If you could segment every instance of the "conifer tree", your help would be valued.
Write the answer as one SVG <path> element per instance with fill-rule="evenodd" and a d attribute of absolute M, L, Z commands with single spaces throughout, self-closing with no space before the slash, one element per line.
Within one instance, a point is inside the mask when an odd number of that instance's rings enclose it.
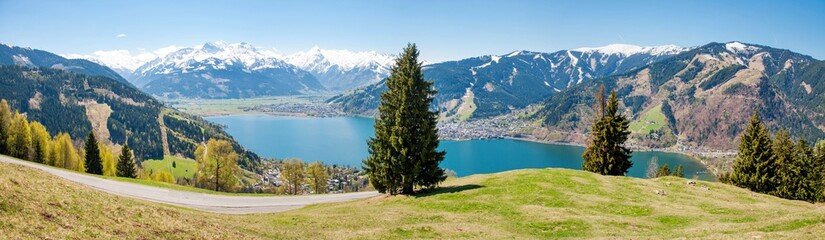
<path fill-rule="evenodd" d="M 124 144 L 121 149 L 120 156 L 119 154 L 116 170 L 116 175 L 120 177 L 137 178 L 137 169 L 136 164 L 132 155 L 131 149 L 129 148 L 128 144 Z"/>
<path fill-rule="evenodd" d="M 817 163 L 813 148 L 805 139 L 805 137 L 801 137 L 793 147 L 794 164 L 797 171 L 797 183 L 791 186 L 796 187 L 796 194 L 791 199 L 804 200 L 812 203 L 818 200 L 822 192 L 820 185 L 823 180 L 822 177 L 822 164 Z"/>
<path fill-rule="evenodd" d="M 671 174 L 671 172 L 667 163 L 666 163 L 660 167 L 658 173 L 657 172 L 657 177 L 661 177 L 670 176 Z"/>
<path fill-rule="evenodd" d="M 776 189 L 770 194 L 787 199 L 796 199 L 797 191 L 799 188 L 800 178 L 800 170 L 795 159 L 794 148 L 794 144 L 790 137 L 789 132 L 785 129 L 780 129 L 775 135 L 774 139 L 772 142 L 772 149 L 776 171 Z"/>
<path fill-rule="evenodd" d="M 89 135 L 87 137 L 85 144 L 85 160 L 86 172 L 88 173 L 101 175 L 103 173 L 102 164 L 100 156 L 99 143 L 96 138 L 93 132 L 90 131 Z"/>
<path fill-rule="evenodd" d="M 816 145 L 815 149 L 814 156 L 811 160 L 816 167 L 812 170 L 820 176 L 816 176 L 820 179 L 815 182 L 815 192 L 820 193 L 816 197 L 817 201 L 822 202 L 820 201 L 825 201 L 825 139 Z"/>
<path fill-rule="evenodd" d="M 631 150 L 623 145 L 631 132 L 627 131 L 629 123 L 625 116 L 618 112 L 618 102 L 615 90 L 611 93 L 603 112 L 599 118 L 594 122 L 591 132 L 591 138 L 583 155 L 582 169 L 604 175 L 625 175 L 628 169 L 633 165 L 630 159 Z M 597 106 L 603 106 L 606 104 L 597 102 Z M 602 96 L 597 96 L 597 100 L 605 98 Z"/>
<path fill-rule="evenodd" d="M 12 118 L 10 107 L 5 99 L 1 99 L 0 102 L 0 154 L 8 154 L 10 153 L 8 145 L 8 140 L 10 137 L 10 130 Z"/>
<path fill-rule="evenodd" d="M 775 185 L 777 178 L 775 170 L 776 166 L 773 155 L 772 144 L 768 131 L 761 121 L 757 112 L 755 111 L 749 124 L 745 131 L 742 135 L 737 158 L 733 166 L 733 170 L 729 177 L 728 181 L 734 185 L 741 187 L 750 189 L 755 192 L 770 193 L 776 189 Z"/>
<path fill-rule="evenodd" d="M 684 177 L 684 172 L 682 164 L 679 164 L 676 169 L 672 172 L 672 176 L 680 177 Z"/>
<path fill-rule="evenodd" d="M 382 93 L 375 126 L 375 137 L 368 141 L 370 157 L 364 161 L 364 169 L 370 176 L 371 183 L 379 192 L 394 194 L 413 194 L 416 186 L 431 188 L 435 186 L 446 178 L 443 169 L 438 166 L 443 159 L 446 152 L 436 150 L 439 143 L 436 126 L 437 112 L 429 111 L 433 101 L 433 97 L 436 92 L 431 81 L 425 81 L 421 69 L 421 64 L 418 60 L 419 52 L 415 44 L 409 44 L 398 57 L 389 77 L 386 79 L 387 91 Z"/>

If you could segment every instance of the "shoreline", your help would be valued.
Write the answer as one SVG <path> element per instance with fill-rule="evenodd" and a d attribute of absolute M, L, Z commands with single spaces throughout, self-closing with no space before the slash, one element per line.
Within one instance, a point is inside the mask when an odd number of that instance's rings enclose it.
<path fill-rule="evenodd" d="M 219 117 L 235 115 L 267 115 L 275 117 L 317 118 L 340 117 L 348 117 L 371 118 L 374 117 L 362 115 L 347 114 L 332 116 L 314 116 L 306 114 L 275 112 L 251 111 L 245 111 L 241 112 L 212 112 L 197 114 L 191 113 L 205 118 L 210 117 Z M 726 155 L 731 153 L 730 151 L 710 152 L 699 152 L 678 150 L 671 148 L 658 148 L 636 147 L 630 147 L 635 152 L 659 152 L 679 154 L 686 156 L 705 167 L 714 177 L 718 177 L 716 171 L 705 161 L 700 158 L 704 155 L 711 154 L 719 154 Z M 467 139 L 449 138 L 439 139 L 442 141 L 460 141 L 483 140 L 504 139 L 530 142 L 542 144 L 562 145 L 569 146 L 584 147 L 587 145 L 578 143 L 542 140 L 530 137 L 500 136 L 492 138 L 473 138 Z"/>

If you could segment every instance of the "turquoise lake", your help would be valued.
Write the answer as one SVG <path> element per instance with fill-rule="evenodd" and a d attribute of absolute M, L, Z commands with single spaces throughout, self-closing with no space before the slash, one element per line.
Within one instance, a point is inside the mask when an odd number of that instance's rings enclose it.
<path fill-rule="evenodd" d="M 207 120 L 227 126 L 227 131 L 244 146 L 264 157 L 283 158 L 297 158 L 307 161 L 320 161 L 331 164 L 360 167 L 361 161 L 368 156 L 366 140 L 374 135 L 373 126 L 374 120 L 370 118 L 348 117 L 312 118 L 261 115 L 234 115 L 206 118 Z M 441 141 L 439 148 L 448 152 L 440 167 L 455 171 L 458 176 L 465 176 L 474 174 L 491 173 L 524 168 L 558 168 L 581 169 L 581 158 L 584 148 L 579 146 L 537 143 L 533 142 L 507 139 L 493 139 L 489 140 Z M 679 164 L 683 165 L 686 178 L 696 176 L 704 180 L 713 180 L 714 178 L 701 163 L 681 154 L 662 152 L 634 152 L 632 156 L 633 167 L 627 173 L 634 177 L 644 177 L 649 161 L 653 158 L 657 158 L 660 165 L 667 163 L 672 169 Z"/>

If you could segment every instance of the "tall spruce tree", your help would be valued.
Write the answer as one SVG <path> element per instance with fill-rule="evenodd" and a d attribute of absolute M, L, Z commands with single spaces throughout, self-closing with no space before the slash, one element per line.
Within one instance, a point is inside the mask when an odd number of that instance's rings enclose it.
<path fill-rule="evenodd" d="M 772 142 L 770 137 L 768 131 L 761 121 L 757 111 L 755 111 L 749 124 L 745 131 L 742 135 L 737 158 L 733 166 L 733 170 L 727 180 L 732 184 L 741 187 L 750 189 L 755 192 L 770 193 L 776 189 L 777 176 L 776 175 L 774 156 L 772 148 Z"/>
<path fill-rule="evenodd" d="M 438 165 L 443 159 L 446 152 L 437 150 L 439 142 L 436 128 L 437 112 L 429 111 L 435 92 L 432 82 L 424 80 L 421 68 L 421 64 L 418 60 L 419 52 L 415 44 L 409 44 L 399 56 L 391 70 L 391 75 L 386 79 L 387 91 L 381 95 L 378 117 L 375 124 L 375 137 L 370 139 L 368 143 L 370 156 L 364 161 L 364 168 L 370 176 L 371 183 L 379 192 L 394 194 L 413 194 L 416 186 L 431 188 L 435 186 L 446 178 L 444 171 Z"/>
<path fill-rule="evenodd" d="M 788 199 L 797 199 L 797 192 L 801 182 L 800 169 L 796 161 L 794 151 L 794 143 L 790 137 L 788 130 L 784 129 L 780 129 L 776 134 L 772 142 L 772 149 L 776 171 L 776 187 L 771 194 L 780 197 Z"/>
<path fill-rule="evenodd" d="M 615 90 L 611 92 L 606 106 L 600 99 L 604 99 L 603 93 L 602 89 L 595 104 L 602 110 L 597 110 L 598 117 L 594 123 L 591 132 L 591 138 L 583 155 L 582 169 L 604 175 L 625 175 L 628 169 L 633 165 L 630 159 L 631 150 L 623 145 L 630 134 L 628 130 L 629 122 L 625 116 L 618 112 L 618 102 Z"/>
<path fill-rule="evenodd" d="M 813 171 L 816 173 L 819 180 L 815 182 L 815 190 L 819 193 L 816 198 L 816 201 L 825 201 L 825 141 L 820 141 L 816 146 L 814 152 L 814 156 L 811 161 L 812 161 L 815 167 Z"/>
<path fill-rule="evenodd" d="M 822 191 L 820 184 L 823 181 L 822 176 L 821 164 L 817 163 L 813 148 L 805 139 L 805 137 L 800 137 L 797 142 L 793 147 L 794 164 L 798 170 L 797 174 L 796 193 L 791 199 L 803 200 L 810 202 L 816 202 L 820 198 Z"/>
<path fill-rule="evenodd" d="M 89 135 L 87 137 L 85 144 L 85 160 L 86 172 L 88 173 L 101 175 L 103 173 L 102 164 L 100 156 L 99 144 L 93 132 L 90 131 Z"/>
<path fill-rule="evenodd" d="M 136 164 L 132 155 L 132 151 L 128 146 L 128 144 L 124 144 L 121 149 L 116 168 L 116 175 L 120 177 L 137 178 L 137 169 Z"/>

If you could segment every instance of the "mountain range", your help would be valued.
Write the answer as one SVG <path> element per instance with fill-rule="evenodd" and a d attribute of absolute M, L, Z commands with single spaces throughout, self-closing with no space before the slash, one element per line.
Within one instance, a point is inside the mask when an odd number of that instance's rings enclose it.
<path fill-rule="evenodd" d="M 68 59 L 58 55 L 45 51 L 28 48 L 16 47 L 7 45 L 0 43 L 0 65 L 14 65 L 28 67 L 32 68 L 39 67 L 58 69 L 93 76 L 101 76 L 110 78 L 122 83 L 131 84 L 116 72 L 108 68 L 91 61 L 84 59 Z"/>
<path fill-rule="evenodd" d="M 423 67 L 425 78 L 433 81 L 438 92 L 435 96 L 435 107 L 441 111 L 443 116 L 448 118 L 459 115 L 461 119 L 489 117 L 508 113 L 512 110 L 541 102 L 551 96 L 583 81 L 625 72 L 672 56 L 688 49 L 671 45 L 654 47 L 642 47 L 630 45 L 616 44 L 597 48 L 583 48 L 546 53 L 526 51 L 515 51 L 505 55 L 490 55 L 432 64 Z M 380 82 L 361 89 L 332 97 L 329 102 L 350 113 L 371 115 L 377 109 L 380 93 L 385 91 L 384 83 Z"/>
<path fill-rule="evenodd" d="M 809 140 L 825 138 L 825 108 L 825 63 L 806 55 L 760 45 L 737 42 L 723 43 L 711 43 L 635 69 L 628 72 L 607 77 L 587 80 L 551 97 L 541 104 L 542 108 L 533 117 L 542 121 L 545 127 L 537 130 L 532 134 L 546 140 L 572 142 L 583 142 L 594 116 L 592 108 L 597 90 L 602 84 L 608 90 L 615 90 L 626 115 L 631 119 L 632 143 L 644 146 L 665 147 L 677 144 L 715 149 L 734 149 L 737 141 L 731 141 L 741 134 L 754 111 L 757 111 L 772 131 L 782 128 L 789 129 L 794 136 L 806 136 Z"/>
<path fill-rule="evenodd" d="M 532 135 L 544 140 L 583 143 L 592 119 L 592 103 L 595 89 L 603 84 L 610 90 L 616 90 L 622 105 L 632 120 L 633 144 L 657 147 L 680 145 L 706 147 L 714 149 L 731 149 L 745 121 L 753 111 L 758 110 L 772 129 L 790 128 L 792 134 L 812 139 L 821 138 L 825 129 L 825 85 L 825 63 L 809 56 L 783 49 L 734 41 L 687 48 L 670 45 L 650 47 L 616 44 L 601 47 L 579 48 L 548 53 L 527 51 L 515 51 L 501 55 L 489 55 L 424 65 L 423 69 L 425 78 L 433 81 L 437 90 L 433 107 L 441 112 L 442 121 L 464 121 L 502 115 L 534 104 L 540 108 L 529 117 L 543 125 L 533 130 Z M 133 72 L 132 83 L 155 95 L 169 97 L 239 97 L 316 92 L 344 92 L 329 99 L 329 103 L 350 114 L 374 115 L 381 93 L 386 90 L 384 82 L 392 63 L 392 56 L 375 53 L 313 48 L 308 51 L 285 56 L 258 50 L 246 44 L 229 44 L 218 42 L 180 50 L 145 64 Z M 215 90 L 232 81 L 231 75 L 214 80 L 213 75 L 242 72 L 253 74 L 255 66 L 292 72 L 288 81 L 301 83 L 301 88 L 272 92 L 216 95 Z M 190 78 L 200 79 L 196 85 L 181 84 L 183 76 L 193 76 L 188 72 L 205 70 Z M 295 79 L 304 76 L 305 83 Z M 185 95 L 181 91 L 195 91 Z M 213 78 L 204 80 L 204 74 Z"/>
<path fill-rule="evenodd" d="M 289 55 L 281 55 L 272 51 L 259 49 L 247 43 L 229 43 L 218 41 L 187 48 L 177 48 L 172 52 L 160 54 L 155 58 L 148 60 L 143 56 L 129 58 L 128 54 L 121 54 L 119 58 L 113 58 L 108 55 L 99 54 L 94 56 L 73 54 L 68 57 L 85 59 L 107 65 L 132 83 L 148 93 L 165 98 L 244 98 L 264 96 L 295 95 L 311 93 L 342 92 L 377 82 L 389 75 L 389 67 L 393 60 L 393 56 L 370 52 L 353 52 L 345 50 L 328 50 L 315 47 L 305 52 L 300 52 Z"/>
<path fill-rule="evenodd" d="M 159 101 L 128 83 L 108 68 L 86 60 L 67 59 L 45 51 L 0 45 L 0 86 L 0 99 L 6 99 L 13 110 L 26 114 L 29 120 L 39 121 L 54 135 L 61 132 L 69 133 L 74 139 L 81 139 L 92 130 L 101 142 L 112 148 L 128 143 L 138 160 L 161 159 L 167 155 L 178 155 L 194 158 L 194 150 L 204 139 L 224 139 L 230 141 L 242 157 L 240 164 L 248 169 L 253 170 L 259 159 L 254 153 L 244 150 L 221 126 L 191 115 L 166 107 Z M 13 62 L 6 61 L 7 56 L 12 56 Z"/>

